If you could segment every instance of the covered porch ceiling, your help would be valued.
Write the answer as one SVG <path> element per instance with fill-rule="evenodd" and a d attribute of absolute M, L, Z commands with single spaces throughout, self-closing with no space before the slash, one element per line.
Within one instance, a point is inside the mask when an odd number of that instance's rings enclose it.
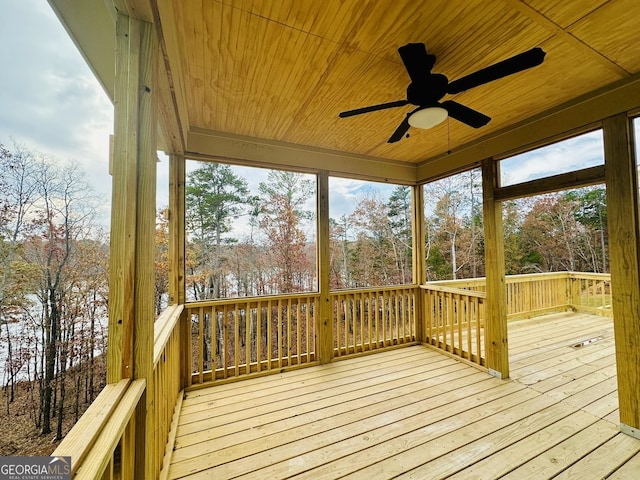
<path fill-rule="evenodd" d="M 195 158 L 222 159 L 233 162 L 312 170 L 329 170 L 331 174 L 412 184 L 459 170 L 488 157 L 503 155 L 567 133 L 593 128 L 602 118 L 640 108 L 640 3 L 635 0 L 448 0 L 427 2 L 393 0 L 49 0 L 112 99 L 114 90 L 116 11 L 154 22 L 158 36 L 159 53 L 157 85 L 158 110 L 165 151 Z M 409 105 L 348 118 L 338 118 L 340 111 L 406 98 L 406 88 L 410 81 L 397 48 L 410 42 L 422 42 L 437 59 L 432 71 L 444 74 L 451 81 L 539 45 L 547 54 L 542 65 L 464 92 L 445 96 L 493 118 L 487 125 L 476 130 L 451 118 L 429 130 L 409 129 L 410 137 L 389 145 L 388 138 L 413 107 Z"/>

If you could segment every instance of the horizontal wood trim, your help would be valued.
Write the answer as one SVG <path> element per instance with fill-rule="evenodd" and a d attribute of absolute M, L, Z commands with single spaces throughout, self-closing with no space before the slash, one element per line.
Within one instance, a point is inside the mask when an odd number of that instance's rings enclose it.
<path fill-rule="evenodd" d="M 315 173 L 326 170 L 329 175 L 380 182 L 412 185 L 416 183 L 416 166 L 410 163 L 310 147 L 262 139 L 203 130 L 192 128 L 188 134 L 186 157 L 197 160 L 214 161 L 251 166 L 287 169 Z"/>
<path fill-rule="evenodd" d="M 169 338 L 176 327 L 179 321 L 185 305 L 172 305 L 167 308 L 154 323 L 154 365 L 157 364 Z"/>
<path fill-rule="evenodd" d="M 502 201 L 559 191 L 567 189 L 584 187 L 605 182 L 605 165 L 597 166 L 543 178 L 495 189 L 494 196 L 495 200 Z"/>
<path fill-rule="evenodd" d="M 317 299 L 321 294 L 312 292 L 301 294 L 287 294 L 251 297 L 240 297 L 216 299 L 188 302 L 184 305 L 188 311 L 190 311 L 201 308 L 229 305 L 240 305 L 250 307 L 254 307 L 258 304 L 263 304 L 271 301 L 273 306 L 277 306 L 277 301 L 286 302 L 293 300 L 292 304 L 309 299 Z"/>
<path fill-rule="evenodd" d="M 564 304 L 562 305 L 556 305 L 543 308 L 540 308 L 528 311 L 511 313 L 507 315 L 507 319 L 520 319 L 527 318 L 559 312 L 567 312 L 573 307 L 569 304 Z"/>
<path fill-rule="evenodd" d="M 333 296 L 336 295 L 351 295 L 365 293 L 387 292 L 406 291 L 410 291 L 415 289 L 418 286 L 413 284 L 406 285 L 387 285 L 376 287 L 357 288 L 349 289 L 345 289 L 331 290 L 330 294 Z"/>
<path fill-rule="evenodd" d="M 472 290 L 468 290 L 459 288 L 428 284 L 429 285 L 421 285 L 420 288 L 424 290 L 441 292 L 446 293 L 455 294 L 463 296 L 481 298 L 483 299 L 486 298 L 486 293 Z"/>
<path fill-rule="evenodd" d="M 547 139 L 556 138 L 564 133 L 582 128 L 593 129 L 593 124 L 615 114 L 634 110 L 640 107 L 640 74 L 635 74 L 627 79 L 621 80 L 540 114 L 455 149 L 451 153 L 439 155 L 424 161 L 418 165 L 417 180 L 421 183 L 445 176 L 451 172 L 459 171 L 469 165 L 473 165 L 486 158 L 503 156 L 508 152 L 529 150 Z"/>
<path fill-rule="evenodd" d="M 109 416 L 108 421 L 100 433 L 93 447 L 88 454 L 84 462 L 79 467 L 77 473 L 74 478 L 79 479 L 92 479 L 99 478 L 104 471 L 112 457 L 113 452 L 120 441 L 127 425 L 131 419 L 138 405 L 140 399 L 146 388 L 146 380 L 142 379 L 132 380 L 124 394 L 113 411 Z"/>
<path fill-rule="evenodd" d="M 107 384 L 53 453 L 52 456 L 72 456 L 72 473 L 76 471 L 92 448 L 104 426 L 108 421 L 125 393 L 130 383 L 130 379 L 123 379 L 117 383 Z"/>
<path fill-rule="evenodd" d="M 591 307 L 579 305 L 572 305 L 572 308 L 577 312 L 587 313 L 595 315 L 606 317 L 613 318 L 613 312 L 612 308 Z"/>

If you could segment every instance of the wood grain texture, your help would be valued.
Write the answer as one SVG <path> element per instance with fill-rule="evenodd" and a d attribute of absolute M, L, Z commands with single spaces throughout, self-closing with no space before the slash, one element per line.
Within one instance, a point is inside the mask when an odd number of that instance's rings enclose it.
<path fill-rule="evenodd" d="M 625 115 L 619 115 L 605 120 L 603 127 L 605 154 L 607 197 L 611 279 L 612 288 L 615 294 L 612 298 L 616 337 L 616 351 L 619 374 L 620 422 L 635 429 L 640 429 L 640 398 L 637 393 L 640 382 L 640 314 L 638 307 L 640 300 L 640 235 L 637 168 L 632 146 L 632 135 L 630 121 Z"/>
<path fill-rule="evenodd" d="M 229 133 L 418 163 L 447 150 L 472 141 L 613 82 L 640 69 L 628 45 L 634 41 L 640 26 L 639 16 L 632 13 L 640 7 L 627 0 L 574 2 L 531 1 L 527 3 L 468 1 L 414 3 L 407 1 L 335 1 L 321 2 L 238 1 L 228 2 L 195 0 L 175 2 L 173 6 L 174 18 L 160 16 L 164 23 L 173 22 L 169 32 L 177 32 L 178 41 L 173 38 L 169 61 L 176 64 L 172 56 L 179 56 L 190 126 L 214 132 Z M 434 70 L 453 80 L 538 45 L 548 52 L 544 65 L 456 96 L 459 101 L 494 118 L 485 128 L 476 130 L 452 120 L 429 131 L 410 130 L 411 137 L 391 146 L 385 142 L 408 110 L 408 106 L 341 120 L 336 114 L 343 110 L 405 98 L 408 78 L 397 51 L 402 44 L 420 41 L 438 58 Z M 624 21 L 616 20 L 624 10 Z"/>
<path fill-rule="evenodd" d="M 318 256 L 317 260 L 319 276 L 319 311 L 315 318 L 315 346 L 320 363 L 329 363 L 333 357 L 334 334 L 332 317 L 333 305 L 330 298 L 329 272 L 330 268 L 330 237 L 329 214 L 329 181 L 327 172 L 323 172 L 317 176 L 317 202 Z"/>
<path fill-rule="evenodd" d="M 509 378 L 507 323 L 507 311 L 505 293 L 505 279 L 504 240 L 502 210 L 502 204 L 495 199 L 495 190 L 499 183 L 499 164 L 491 158 L 482 162 L 482 180 L 486 272 L 486 315 L 485 344 L 486 366 L 503 378 Z"/>
<path fill-rule="evenodd" d="M 618 432 L 616 425 L 604 419 L 617 410 L 612 322 L 608 318 L 568 313 L 510 323 L 510 347 L 515 350 L 513 380 L 502 381 L 422 346 L 408 347 L 258 379 L 186 392 L 176 434 L 176 442 L 169 469 L 169 478 L 288 478 L 307 479 L 360 478 L 498 478 L 550 478 L 567 470 L 579 478 L 591 469 L 599 474 L 619 471 L 622 479 L 640 453 L 640 442 Z M 581 351 L 567 347 L 578 329 L 603 332 L 608 341 L 594 344 Z M 556 332 L 551 339 L 541 332 L 548 330 Z"/>

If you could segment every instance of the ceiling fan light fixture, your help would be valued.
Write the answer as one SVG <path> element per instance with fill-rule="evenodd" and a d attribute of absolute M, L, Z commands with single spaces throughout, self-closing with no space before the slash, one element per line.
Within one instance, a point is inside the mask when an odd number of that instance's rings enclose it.
<path fill-rule="evenodd" d="M 443 122 L 448 117 L 448 111 L 441 107 L 429 107 L 418 110 L 409 116 L 408 123 L 413 127 L 424 129 L 429 129 Z"/>

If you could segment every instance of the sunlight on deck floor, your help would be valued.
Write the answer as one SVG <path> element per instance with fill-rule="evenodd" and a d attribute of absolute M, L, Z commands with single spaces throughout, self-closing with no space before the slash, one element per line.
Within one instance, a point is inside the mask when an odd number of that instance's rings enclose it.
<path fill-rule="evenodd" d="M 509 323 L 511 379 L 505 382 L 425 346 L 413 346 L 270 376 L 190 391 L 183 400 L 168 478 L 209 479 L 251 478 L 256 479 L 296 478 L 321 479 L 347 478 L 482 479 L 605 478 L 640 479 L 640 441 L 618 432 L 617 390 L 612 319 L 583 314 L 556 314 Z M 578 348 L 572 345 L 592 339 L 598 340 Z"/>

